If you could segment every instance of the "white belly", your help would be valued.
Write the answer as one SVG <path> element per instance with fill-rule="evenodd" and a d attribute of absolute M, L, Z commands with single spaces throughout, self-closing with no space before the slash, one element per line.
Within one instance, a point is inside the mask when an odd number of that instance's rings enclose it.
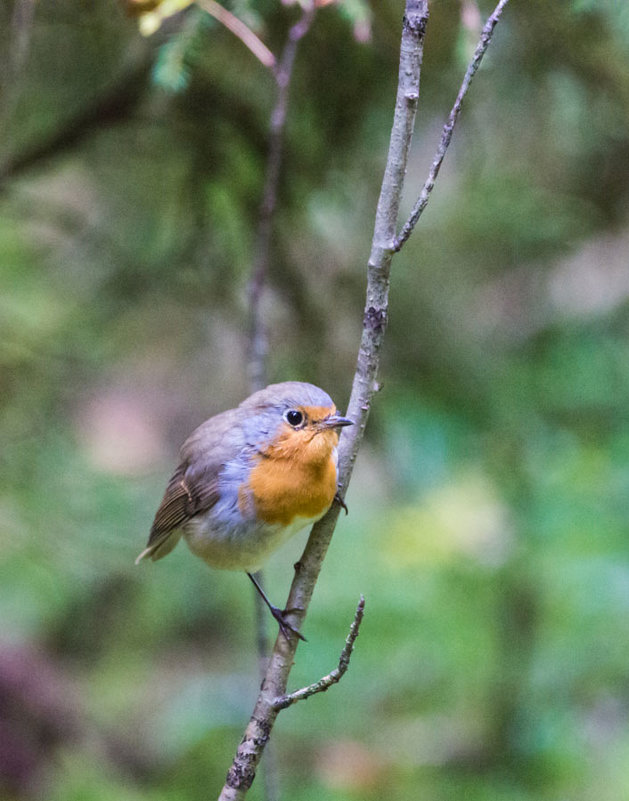
<path fill-rule="evenodd" d="M 186 542 L 193 553 L 214 568 L 255 572 L 266 562 L 272 552 L 278 548 L 292 536 L 321 517 L 307 519 L 299 517 L 288 526 L 247 523 L 243 522 L 239 525 L 222 526 L 210 515 L 199 515 L 186 522 L 182 528 Z"/>

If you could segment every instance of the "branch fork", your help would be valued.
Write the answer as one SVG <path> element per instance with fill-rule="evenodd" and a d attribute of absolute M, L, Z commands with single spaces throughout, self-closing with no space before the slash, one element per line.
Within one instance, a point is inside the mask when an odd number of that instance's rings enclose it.
<path fill-rule="evenodd" d="M 339 658 L 338 666 L 316 682 L 291 693 L 283 695 L 275 699 L 272 703 L 273 708 L 278 711 L 286 708 L 317 693 L 326 691 L 334 684 L 338 683 L 348 669 L 355 642 L 358 636 L 364 614 L 365 598 L 361 595 L 349 632 Z"/>

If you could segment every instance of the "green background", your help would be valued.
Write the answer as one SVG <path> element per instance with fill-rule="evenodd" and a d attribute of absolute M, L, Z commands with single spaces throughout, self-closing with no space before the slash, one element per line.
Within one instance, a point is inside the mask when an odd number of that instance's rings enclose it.
<path fill-rule="evenodd" d="M 281 798 L 345 801 L 397 798 L 479 801 L 615 801 L 629 797 L 629 5 L 611 0 L 511 0 L 471 91 L 430 205 L 406 249 L 394 259 L 388 330 L 376 400 L 342 517 L 316 590 L 290 682 L 292 688 L 314 681 L 334 667 L 361 591 L 367 600 L 365 620 L 349 672 L 340 685 L 281 714 L 273 736 Z M 197 423 L 245 397 L 246 294 L 264 173 L 274 80 L 233 35 L 192 8 L 146 40 L 114 0 L 13 0 L 0 6 L 0 461 L 0 798 L 58 801 L 198 801 L 216 798 L 258 690 L 251 590 L 245 576 L 209 570 L 181 546 L 159 564 L 134 567 L 181 442 Z M 346 3 L 321 9 L 299 52 L 291 98 L 265 313 L 270 335 L 269 378 L 310 380 L 328 390 L 342 410 L 347 403 L 361 326 L 366 263 L 392 117 L 402 2 Z M 419 191 L 475 41 L 473 5 L 433 0 L 425 50 L 420 108 L 403 207 L 407 212 Z M 233 2 L 230 6 L 278 53 L 297 11 L 274 2 Z M 281 604 L 306 537 L 304 533 L 275 555 L 266 571 L 269 594 Z M 264 798 L 261 776 L 249 797 Z"/>

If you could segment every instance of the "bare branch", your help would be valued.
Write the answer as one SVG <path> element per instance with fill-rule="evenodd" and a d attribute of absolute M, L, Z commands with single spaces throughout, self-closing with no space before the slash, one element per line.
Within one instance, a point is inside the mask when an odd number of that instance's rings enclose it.
<path fill-rule="evenodd" d="M 27 62 L 31 43 L 35 10 L 35 0 L 16 0 L 12 11 L 7 51 L 1 60 L 0 83 L 0 138 L 6 143 L 5 131 L 20 95 L 24 69 Z M 8 152 L 3 152 L 2 157 L 8 157 Z"/>
<path fill-rule="evenodd" d="M 100 93 L 73 116 L 62 122 L 61 126 L 32 144 L 28 143 L 17 153 L 11 154 L 0 160 L 0 193 L 8 180 L 64 152 L 93 133 L 128 117 L 142 99 L 145 88 L 150 78 L 151 61 L 148 49 L 142 48 L 139 54 L 122 67 L 119 73 Z"/>
<path fill-rule="evenodd" d="M 276 205 L 281 168 L 284 133 L 288 107 L 289 95 L 298 43 L 308 31 L 314 17 L 314 6 L 304 10 L 298 22 L 290 28 L 278 65 L 273 69 L 277 90 L 275 103 L 270 116 L 269 144 L 264 185 L 260 205 L 250 281 L 248 287 L 249 315 L 249 332 L 247 348 L 247 369 L 250 389 L 252 393 L 264 387 L 267 382 L 266 357 L 268 349 L 268 338 L 262 314 L 261 301 L 267 282 L 271 248 L 272 221 Z M 269 649 L 267 624 L 269 617 L 261 595 L 254 591 L 256 639 L 260 675 L 263 680 L 267 670 Z M 264 769 L 265 801 L 273 801 L 279 797 L 275 752 L 270 743 L 267 748 Z M 264 582 L 263 571 L 258 571 L 255 578 L 261 586 Z"/>
<path fill-rule="evenodd" d="M 263 197 L 259 213 L 252 272 L 248 290 L 250 322 L 248 366 L 250 389 L 254 391 L 265 386 L 265 360 L 268 346 L 266 333 L 261 313 L 261 302 L 266 282 L 270 255 L 271 221 L 276 207 L 284 132 L 294 63 L 299 41 L 308 31 L 314 18 L 316 7 L 312 5 L 304 10 L 300 19 L 291 28 L 279 62 L 274 72 L 277 85 L 277 98 L 271 114 L 269 148 Z"/>
<path fill-rule="evenodd" d="M 241 20 L 214 0 L 196 0 L 198 6 L 216 19 L 242 41 L 245 46 L 252 52 L 265 67 L 272 68 L 275 66 L 276 60 L 274 55 L 251 29 Z"/>
<path fill-rule="evenodd" d="M 32 36 L 35 11 L 35 0 L 16 0 L 11 17 L 11 37 L 9 41 L 8 62 L 8 81 L 15 81 L 19 74 L 23 69 L 27 60 Z"/>
<path fill-rule="evenodd" d="M 364 614 L 365 600 L 363 595 L 361 595 L 352 624 L 339 659 L 338 666 L 318 681 L 308 686 L 276 699 L 273 704 L 276 710 L 284 709 L 299 701 L 304 700 L 317 693 L 326 691 L 334 684 L 338 683 L 348 669 L 351 656 Z"/>
<path fill-rule="evenodd" d="M 480 38 L 472 59 L 467 69 L 458 94 L 447 121 L 444 126 L 439 146 L 425 183 L 410 215 L 395 242 L 395 252 L 399 252 L 408 239 L 426 206 L 433 188 L 452 137 L 454 127 L 457 121 L 463 102 L 473 78 L 478 69 L 491 40 L 494 29 L 499 20 L 503 10 L 509 0 L 500 0 L 483 28 Z"/>

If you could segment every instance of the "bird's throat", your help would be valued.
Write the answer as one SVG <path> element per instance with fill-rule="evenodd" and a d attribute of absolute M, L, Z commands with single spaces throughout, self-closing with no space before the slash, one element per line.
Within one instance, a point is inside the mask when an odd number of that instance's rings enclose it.
<path fill-rule="evenodd" d="M 248 504 L 251 499 L 258 518 L 269 524 L 291 525 L 296 518 L 319 519 L 331 505 L 337 490 L 337 469 L 335 452 L 338 436 L 334 430 L 319 431 L 314 437 L 306 432 L 295 432 L 284 438 L 280 437 L 272 447 L 258 456 L 256 465 L 252 468 L 247 487 L 242 489 L 249 497 L 241 496 L 241 504 Z"/>

